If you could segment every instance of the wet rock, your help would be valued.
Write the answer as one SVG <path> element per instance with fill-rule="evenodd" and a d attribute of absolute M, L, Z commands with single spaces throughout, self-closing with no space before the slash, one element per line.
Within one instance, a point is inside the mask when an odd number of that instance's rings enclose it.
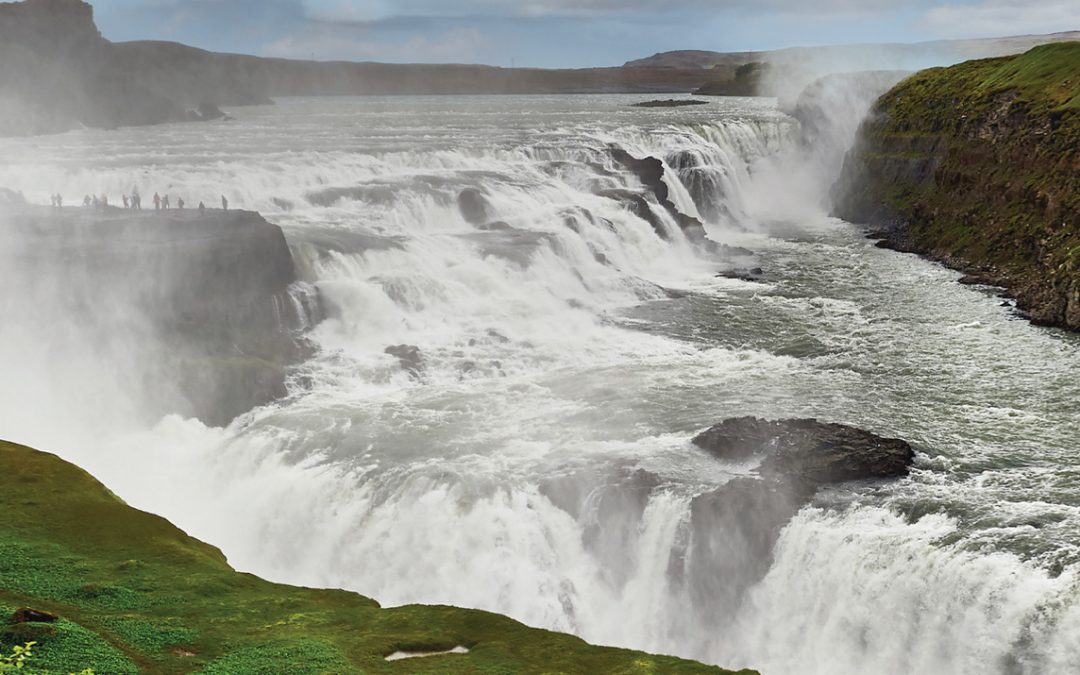
<path fill-rule="evenodd" d="M 502 231 L 513 230 L 512 226 L 504 221 L 495 221 L 479 225 L 476 227 L 483 231 Z"/>
<path fill-rule="evenodd" d="M 644 108 L 671 108 L 702 105 L 707 105 L 711 102 L 692 99 L 668 99 L 664 100 L 654 100 L 636 103 L 629 107 Z"/>
<path fill-rule="evenodd" d="M 759 472 L 763 477 L 795 482 L 810 488 L 833 483 L 855 480 L 891 478 L 905 476 L 914 458 L 914 450 L 904 440 L 885 438 L 854 427 L 808 419 L 770 421 L 752 417 L 727 419 L 693 438 L 694 444 L 720 459 L 737 460 L 760 454 L 764 457 Z"/>
<path fill-rule="evenodd" d="M 984 272 L 974 271 L 966 274 L 957 281 L 962 285 L 967 285 L 971 286 L 980 285 L 994 285 L 995 277 L 990 274 Z"/>
<path fill-rule="evenodd" d="M 685 578 L 691 600 L 697 611 L 709 620 L 721 624 L 736 612 L 747 590 L 764 577 L 772 563 L 772 549 L 782 529 L 804 504 L 803 495 L 783 483 L 752 478 L 736 478 L 718 489 L 695 497 L 691 503 L 690 527 L 691 539 L 685 555 Z"/>
<path fill-rule="evenodd" d="M 423 371 L 424 365 L 424 359 L 420 348 L 412 345 L 398 345 L 385 348 L 385 353 L 395 357 L 399 360 L 401 367 L 412 375 L 417 376 Z"/>
<path fill-rule="evenodd" d="M 738 268 L 719 272 L 716 276 L 722 278 L 734 279 L 751 282 L 759 282 L 763 280 L 764 276 L 764 270 L 758 266 L 753 268 Z"/>
<path fill-rule="evenodd" d="M 226 114 L 215 104 L 210 102 L 203 102 L 198 106 L 197 110 L 200 116 L 204 120 L 212 120 L 225 118 Z"/>
<path fill-rule="evenodd" d="M 464 219 L 469 223 L 475 225 L 482 225 L 488 222 L 490 218 L 491 209 L 487 199 L 483 193 L 479 190 L 474 188 L 467 188 L 458 195 L 457 201 L 459 209 Z"/>
<path fill-rule="evenodd" d="M 670 198 L 670 190 L 664 179 L 665 171 L 664 162 L 655 157 L 635 158 L 626 151 L 617 147 L 613 147 L 609 150 L 615 162 L 637 177 L 642 184 L 655 198 L 658 206 L 668 212 L 688 239 L 705 250 L 715 254 L 719 252 L 718 244 L 707 238 L 704 225 L 700 220 L 681 212 Z M 620 195 L 635 214 L 649 222 L 660 237 L 667 239 L 668 235 L 659 218 L 645 198 L 635 193 Z M 624 193 L 628 191 L 609 191 L 608 197 L 619 198 L 616 193 Z"/>
<path fill-rule="evenodd" d="M 30 608 L 20 608 L 13 614 L 11 622 L 15 624 L 34 623 L 53 623 L 59 620 L 59 616 L 43 611 L 37 610 Z"/>

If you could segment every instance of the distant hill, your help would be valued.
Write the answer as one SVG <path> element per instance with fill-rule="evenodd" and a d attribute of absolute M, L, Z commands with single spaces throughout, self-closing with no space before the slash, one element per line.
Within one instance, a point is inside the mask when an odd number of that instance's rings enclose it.
<path fill-rule="evenodd" d="M 853 59 L 870 59 L 871 63 L 861 63 L 862 68 L 909 67 L 908 62 L 940 61 L 943 56 L 954 62 L 975 58 L 1010 55 L 1020 53 L 1043 44 L 1070 41 L 1080 41 L 1080 30 L 1043 35 L 1034 35 L 979 39 L 934 41 L 917 43 L 865 44 L 812 47 L 794 47 L 769 51 L 733 52 L 720 52 L 700 50 L 680 50 L 659 53 L 649 57 L 625 62 L 624 68 L 733 68 L 754 62 L 795 63 L 830 61 L 836 62 Z"/>
<path fill-rule="evenodd" d="M 81 0 L 27 0 L 0 4 L 0 136 L 59 132 L 80 126 L 107 128 L 201 119 L 196 111 L 204 104 L 231 106 L 269 103 L 273 97 L 337 95 L 460 94 L 682 93 L 694 91 L 732 95 L 770 95 L 796 97 L 804 86 L 822 74 L 863 69 L 917 69 L 981 56 L 1019 53 L 1037 44 L 1080 38 L 1080 32 L 1041 36 L 900 45 L 797 48 L 766 52 L 721 53 L 702 51 L 667 52 L 620 67 L 554 70 L 455 64 L 400 64 L 300 61 L 211 52 L 176 43 L 146 41 L 113 43 L 103 38 L 94 23 L 92 6 Z M 736 83 L 736 70 L 751 63 L 767 63 L 770 69 L 748 72 Z"/>
<path fill-rule="evenodd" d="M 805 87 L 819 78 L 830 74 L 855 71 L 915 71 L 934 66 L 950 65 L 971 59 L 1013 55 L 1025 52 L 1043 44 L 1080 41 L 1080 31 L 1042 35 L 901 44 L 872 44 L 817 47 L 796 47 L 772 51 L 723 53 L 703 51 L 672 51 L 625 63 L 624 69 L 677 67 L 681 71 L 694 68 L 709 74 L 708 81 L 693 93 L 700 95 L 729 96 L 775 96 L 790 103 L 794 102 Z"/>
<path fill-rule="evenodd" d="M 510 69 L 478 65 L 441 64 L 435 65 L 299 61 L 210 52 L 177 43 L 148 41 L 112 43 L 102 37 L 94 23 L 92 7 L 81 0 L 28 0 L 0 5 L 0 136 L 53 133 L 81 126 L 110 128 L 199 118 L 193 111 L 206 102 L 224 106 L 270 103 L 271 97 L 313 95 L 611 93 L 686 93 L 703 85 L 710 76 L 699 68 L 599 68 L 570 70 Z"/>

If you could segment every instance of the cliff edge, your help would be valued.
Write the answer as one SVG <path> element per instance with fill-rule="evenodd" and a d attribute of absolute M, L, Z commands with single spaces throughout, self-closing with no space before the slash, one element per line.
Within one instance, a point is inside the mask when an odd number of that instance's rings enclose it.
<path fill-rule="evenodd" d="M 723 675 L 729 671 L 675 658 L 592 646 L 573 636 L 530 628 L 505 617 L 481 611 L 446 607 L 412 606 L 384 609 L 370 599 L 341 590 L 316 590 L 275 584 L 233 570 L 219 550 L 192 538 L 162 518 L 130 508 L 84 471 L 54 456 L 0 440 L 0 507 L 5 515 L 0 521 L 0 653 L 8 655 L 13 647 L 36 641 L 25 667 L 34 673 L 68 673 L 90 668 L 99 673 L 228 673 L 232 675 L 413 672 L 446 673 L 706 673 Z M 401 659 L 431 652 L 426 658 Z"/>
<path fill-rule="evenodd" d="M 1080 42 L 1041 46 L 1018 56 L 980 60 L 923 71 L 900 83 L 878 101 L 862 128 L 834 190 L 835 215 L 850 221 L 874 226 L 888 247 L 925 254 L 969 274 L 968 281 L 1005 286 L 1016 298 L 1018 307 L 1036 323 L 1080 330 Z"/>

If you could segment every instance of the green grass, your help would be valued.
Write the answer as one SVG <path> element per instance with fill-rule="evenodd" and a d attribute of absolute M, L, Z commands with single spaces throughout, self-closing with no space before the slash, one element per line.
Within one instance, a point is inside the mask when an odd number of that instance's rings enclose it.
<path fill-rule="evenodd" d="M 220 551 L 183 533 L 164 519 L 128 507 L 86 473 L 58 457 L 0 441 L 0 644 L 3 650 L 35 640 L 31 673 L 68 673 L 91 668 L 100 675 L 137 672 L 230 674 L 301 673 L 728 673 L 690 661 L 589 645 L 576 637 L 530 628 L 508 618 L 480 611 L 430 605 L 384 609 L 372 600 L 345 591 L 308 589 L 275 584 L 231 569 Z M 24 605 L 61 616 L 56 624 L 8 624 L 3 618 Z M 466 645 L 471 653 L 389 663 L 384 656 L 399 650 L 440 651 Z"/>

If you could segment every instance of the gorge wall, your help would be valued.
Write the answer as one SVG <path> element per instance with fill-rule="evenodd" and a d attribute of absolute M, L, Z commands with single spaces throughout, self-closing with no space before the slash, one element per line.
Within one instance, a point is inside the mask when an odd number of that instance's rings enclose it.
<path fill-rule="evenodd" d="M 170 412 L 197 417 L 208 424 L 223 425 L 244 412 L 285 395 L 286 368 L 302 359 L 306 348 L 296 334 L 306 311 L 291 299 L 290 287 L 296 280 L 292 258 L 281 229 L 251 211 L 209 211 L 200 217 L 193 211 L 148 212 L 25 207 L 0 215 L 4 230 L 0 246 L 0 283 L 5 287 L 4 315 L 17 317 L 32 342 L 47 341 L 56 361 L 69 361 L 64 354 L 83 353 L 114 371 L 108 379 L 95 369 L 79 369 L 69 362 L 64 376 L 67 381 L 98 380 L 98 388 L 119 387 L 121 398 L 134 399 L 138 414 L 152 420 Z M 43 378 L 51 367 L 66 368 L 62 363 L 28 368 L 28 377 Z M 21 347 L 4 342 L 4 349 Z"/>
<path fill-rule="evenodd" d="M 1021 55 L 968 62 L 948 68 L 927 69 L 904 81 L 880 99 L 865 122 L 833 193 L 837 216 L 876 227 L 888 247 L 924 254 L 968 273 L 970 281 L 1004 286 L 1016 297 L 1018 308 L 1038 323 L 1080 330 L 1080 42 L 1041 46 Z"/>

